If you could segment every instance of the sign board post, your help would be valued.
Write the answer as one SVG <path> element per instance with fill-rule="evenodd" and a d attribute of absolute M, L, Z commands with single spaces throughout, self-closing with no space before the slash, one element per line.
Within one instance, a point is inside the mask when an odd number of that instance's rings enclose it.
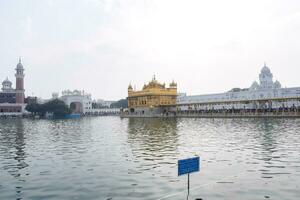
<path fill-rule="evenodd" d="M 188 174 L 188 194 L 189 196 L 190 182 L 190 173 L 197 172 L 200 170 L 200 157 L 195 157 L 193 158 L 186 159 L 180 160 L 178 160 L 178 176 L 185 175 L 183 174 Z"/>
<path fill-rule="evenodd" d="M 190 179 L 190 174 L 188 172 L 188 196 L 189 194 L 190 184 L 190 180 L 189 177 Z"/>

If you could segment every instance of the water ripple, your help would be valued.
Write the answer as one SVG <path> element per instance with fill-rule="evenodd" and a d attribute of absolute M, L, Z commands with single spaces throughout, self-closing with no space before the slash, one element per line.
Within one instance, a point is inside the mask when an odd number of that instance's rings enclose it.
<path fill-rule="evenodd" d="M 7 120 L 0 120 L 0 199 L 130 199 L 158 199 L 164 196 L 173 196 L 168 199 L 181 199 L 186 198 L 186 176 L 177 177 L 177 160 L 197 155 L 201 156 L 201 172 L 191 175 L 192 190 L 190 198 L 215 199 L 297 199 L 300 195 L 300 156 L 300 119 L 121 119 L 117 117 L 98 117 L 75 120 L 31 120 L 27 119 Z"/>

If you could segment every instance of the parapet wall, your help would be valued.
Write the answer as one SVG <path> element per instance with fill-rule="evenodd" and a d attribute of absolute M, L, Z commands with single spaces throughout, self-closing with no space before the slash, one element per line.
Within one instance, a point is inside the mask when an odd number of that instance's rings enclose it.
<path fill-rule="evenodd" d="M 299 118 L 300 116 L 300 111 L 254 111 L 252 112 L 176 112 L 154 113 L 149 114 L 133 113 L 125 113 L 121 112 L 120 115 L 121 117 L 128 118 L 134 117 L 139 118 L 161 118 L 159 117 L 166 118 L 175 118 L 173 117 L 182 118 Z"/>

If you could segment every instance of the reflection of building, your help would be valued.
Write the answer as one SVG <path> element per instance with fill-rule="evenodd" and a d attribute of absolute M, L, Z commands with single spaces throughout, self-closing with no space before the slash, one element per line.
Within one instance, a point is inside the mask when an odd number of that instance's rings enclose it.
<path fill-rule="evenodd" d="M 177 155 L 178 138 L 177 119 L 169 118 L 162 119 L 156 118 L 149 119 L 131 118 L 128 121 L 128 125 L 127 129 L 128 135 L 128 142 L 132 151 L 133 155 L 136 159 L 140 159 L 151 160 L 151 164 L 161 167 L 162 166 L 155 162 L 164 159 L 168 159 L 172 156 Z"/>
<path fill-rule="evenodd" d="M 26 150 L 26 140 L 24 126 L 24 120 L 15 119 L 17 120 L 0 120 L 1 133 L 0 148 L 1 146 L 1 165 L 2 175 L 6 174 L 10 174 L 13 179 L 5 179 L 5 177 L 1 176 L 1 182 L 10 182 L 12 188 L 16 188 L 9 192 L 15 191 L 16 197 L 21 197 L 23 189 L 19 183 L 21 182 L 26 184 L 26 178 L 24 178 L 28 173 L 27 169 L 26 169 L 29 165 L 26 158 L 28 156 Z M 3 197 L 1 192 L 0 196 Z M 16 199 L 22 199 L 18 198 Z"/>
<path fill-rule="evenodd" d="M 134 91 L 131 85 L 129 85 L 128 90 L 128 102 L 129 112 L 132 114 L 145 115 L 143 114 L 148 115 L 152 113 L 156 113 L 161 112 L 164 108 L 162 107 L 169 105 L 173 105 L 176 103 L 177 91 L 177 85 L 174 81 L 170 84 L 168 88 L 164 85 L 166 84 L 160 84 L 153 76 L 153 78 L 149 83 L 144 85 L 142 90 L 140 91 Z"/>
<path fill-rule="evenodd" d="M 2 90 L 0 93 L 0 115 L 21 115 L 24 111 L 25 106 L 24 101 L 25 96 L 24 93 L 25 92 L 24 87 L 24 69 L 20 59 L 19 58 L 19 62 L 16 67 L 16 75 L 15 73 L 16 81 L 16 87 L 14 90 L 12 87 L 12 83 L 7 77 L 2 83 Z"/>

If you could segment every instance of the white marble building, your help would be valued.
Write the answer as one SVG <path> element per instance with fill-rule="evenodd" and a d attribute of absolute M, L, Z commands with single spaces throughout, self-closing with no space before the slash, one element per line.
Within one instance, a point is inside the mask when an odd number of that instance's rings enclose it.
<path fill-rule="evenodd" d="M 75 108 L 78 113 L 87 114 L 92 113 L 92 102 L 91 95 L 79 90 L 69 91 L 71 90 L 64 90 L 66 91 L 62 91 L 62 96 L 58 98 L 65 102 L 65 104 L 71 107 L 72 105 L 70 104 L 74 104 Z M 53 93 L 53 98 L 57 98 L 58 97 L 57 93 Z"/>
<path fill-rule="evenodd" d="M 180 94 L 177 98 L 177 108 L 183 110 L 194 109 L 198 110 L 215 109 L 245 109 L 268 108 L 273 108 L 277 109 L 282 108 L 300 107 L 300 87 L 282 88 L 279 81 L 273 81 L 273 75 L 268 67 L 264 65 L 259 75 L 259 83 L 255 80 L 250 87 L 245 89 L 235 88 L 227 92 L 223 93 L 212 94 L 202 95 L 192 95 L 188 96 L 185 94 Z"/>

